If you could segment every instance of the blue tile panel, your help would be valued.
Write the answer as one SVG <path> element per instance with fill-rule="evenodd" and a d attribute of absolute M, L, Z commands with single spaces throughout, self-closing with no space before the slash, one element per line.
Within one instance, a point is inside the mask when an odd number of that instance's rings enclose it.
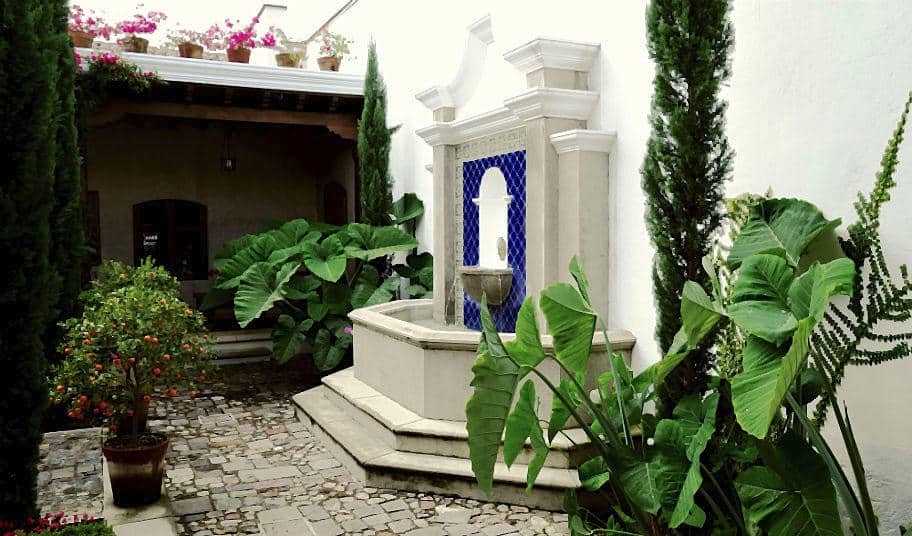
<path fill-rule="evenodd" d="M 525 297 L 526 277 L 526 150 L 521 150 L 465 162 L 463 166 L 463 264 L 467 266 L 477 265 L 479 254 L 479 222 L 478 207 L 472 200 L 478 197 L 482 177 L 488 168 L 499 167 L 506 179 L 508 195 L 514 196 L 508 208 L 508 264 L 513 270 L 513 281 L 510 293 L 502 305 L 489 307 L 498 331 L 511 333 L 515 331 L 516 318 L 520 307 Z M 465 294 L 464 299 L 464 322 L 466 327 L 481 330 L 480 305 Z"/>

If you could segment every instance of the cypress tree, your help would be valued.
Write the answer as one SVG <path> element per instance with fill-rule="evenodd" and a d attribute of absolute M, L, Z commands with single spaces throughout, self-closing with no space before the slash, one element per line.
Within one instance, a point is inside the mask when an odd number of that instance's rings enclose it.
<path fill-rule="evenodd" d="M 45 343 L 49 355 L 60 339 L 62 332 L 56 323 L 61 319 L 74 316 L 78 296 L 81 289 L 81 264 L 85 250 L 81 200 L 80 158 L 78 145 L 75 92 L 76 70 L 72 44 L 67 33 L 67 7 L 64 2 L 51 1 L 54 12 L 53 31 L 50 36 L 51 47 L 56 53 L 58 71 L 55 120 L 56 136 L 56 159 L 54 183 L 54 203 L 50 219 L 51 226 L 50 261 L 52 272 L 51 296 L 58 296 L 52 308 Z"/>
<path fill-rule="evenodd" d="M 726 104 L 719 100 L 719 90 L 731 73 L 729 54 L 733 45 L 733 29 L 728 17 L 730 7 L 729 0 L 652 0 L 647 11 L 648 50 L 656 68 L 650 120 L 652 129 L 641 174 L 647 201 L 646 222 L 656 252 L 652 276 L 658 317 L 656 338 L 663 353 L 667 352 L 680 325 L 681 293 L 686 280 L 696 281 L 709 290 L 709 279 L 702 267 L 702 258 L 709 253 L 723 219 L 724 184 L 730 177 L 733 155 L 724 132 Z M 663 410 L 669 411 L 681 397 L 704 390 L 713 356 L 706 347 L 688 358 L 668 380 L 660 393 Z"/>
<path fill-rule="evenodd" d="M 393 199 L 389 171 L 389 157 L 392 135 L 397 128 L 388 128 L 386 122 L 386 86 L 378 70 L 378 64 L 375 41 L 371 40 L 368 52 L 368 59 L 364 90 L 364 103 L 358 131 L 357 148 L 360 169 L 362 218 L 365 223 L 376 225 L 390 225 Z"/>
<path fill-rule="evenodd" d="M 56 97 L 57 51 L 50 48 L 49 32 L 53 25 L 53 3 L 49 0 L 0 0 L 0 57 L 4 58 L 0 65 L 0 168 L 0 248 L 5 257 L 0 269 L 0 368 L 0 501 L 0 519 L 16 521 L 35 514 L 37 466 L 41 436 L 41 421 L 48 395 L 45 383 L 45 357 L 41 338 L 45 331 L 50 301 L 48 253 L 50 240 L 49 223 L 53 202 L 54 162 L 56 157 L 54 119 Z"/>

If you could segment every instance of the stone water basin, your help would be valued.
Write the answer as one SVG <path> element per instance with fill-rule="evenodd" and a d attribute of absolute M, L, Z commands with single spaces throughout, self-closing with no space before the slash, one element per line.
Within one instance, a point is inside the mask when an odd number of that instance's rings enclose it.
<path fill-rule="evenodd" d="M 396 301 L 353 311 L 350 316 L 353 322 L 354 374 L 356 378 L 399 404 L 424 418 L 452 421 L 465 421 L 464 407 L 472 392 L 470 384 L 480 333 L 458 326 L 437 324 L 432 317 L 432 299 Z M 597 376 L 610 369 L 605 342 L 600 332 L 594 337 L 586 384 L 586 389 L 594 389 Z M 614 351 L 622 353 L 628 362 L 636 338 L 627 330 L 609 330 L 608 337 Z M 552 394 L 539 379 L 530 375 L 535 384 L 540 401 L 538 411 L 541 418 L 547 420 L 550 413 Z M 557 385 L 563 373 L 554 360 L 547 360 L 538 367 L 548 379 Z M 554 351 L 551 335 L 542 335 L 542 343 L 546 351 Z M 514 334 L 500 334 L 504 340 L 513 340 Z"/>

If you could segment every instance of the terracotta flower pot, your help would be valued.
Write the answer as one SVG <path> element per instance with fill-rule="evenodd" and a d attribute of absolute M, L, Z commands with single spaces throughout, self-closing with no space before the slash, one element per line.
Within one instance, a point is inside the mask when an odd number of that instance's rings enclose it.
<path fill-rule="evenodd" d="M 227 52 L 228 61 L 238 63 L 249 63 L 251 51 L 249 48 L 243 47 L 232 49 L 228 49 Z"/>
<path fill-rule="evenodd" d="M 73 43 L 74 47 L 86 48 L 90 48 L 93 46 L 94 38 L 91 34 L 87 32 L 75 31 L 68 31 L 69 34 Z"/>
<path fill-rule="evenodd" d="M 282 67 L 297 67 L 299 59 L 296 55 L 289 53 L 281 53 L 275 55 L 276 65 Z"/>
<path fill-rule="evenodd" d="M 102 446 L 103 454 L 107 461 L 107 465 L 112 491 L 114 504 L 123 507 L 138 506 L 153 503 L 160 498 L 164 468 L 164 458 L 169 445 L 169 437 L 160 433 L 146 433 L 137 437 L 134 443 L 129 436 L 116 436 L 105 441 Z"/>
<path fill-rule="evenodd" d="M 327 71 L 338 71 L 341 61 L 340 57 L 334 56 L 328 57 L 321 57 L 317 59 L 320 70 Z"/>
<path fill-rule="evenodd" d="M 188 42 L 183 42 L 178 45 L 179 55 L 184 58 L 202 59 L 204 50 L 202 46 L 194 43 Z"/>
<path fill-rule="evenodd" d="M 146 53 L 148 46 L 148 40 L 134 35 L 131 35 L 121 40 L 121 46 L 125 52 Z"/>

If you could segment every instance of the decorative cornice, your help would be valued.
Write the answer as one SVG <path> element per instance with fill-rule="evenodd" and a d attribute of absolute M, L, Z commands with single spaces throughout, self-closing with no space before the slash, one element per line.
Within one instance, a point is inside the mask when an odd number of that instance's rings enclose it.
<path fill-rule="evenodd" d="M 587 120 L 591 114 L 599 97 L 598 92 L 581 90 L 535 87 L 515 97 L 506 100 L 504 105 L 523 121 L 544 117 L 583 120 Z"/>
<path fill-rule="evenodd" d="M 454 100 L 447 86 L 440 86 L 438 85 L 418 93 L 414 96 L 427 108 L 433 111 L 442 108 L 455 106 Z"/>
<path fill-rule="evenodd" d="M 456 145 L 472 139 L 495 134 L 522 126 L 520 119 L 507 108 L 499 108 L 492 111 L 468 118 L 450 122 L 437 122 L 427 127 L 417 130 L 416 134 L 431 146 L 444 145 Z"/>
<path fill-rule="evenodd" d="M 363 96 L 364 76 L 330 71 L 317 71 L 245 64 L 219 61 L 184 58 L 149 54 L 121 53 L 124 59 L 139 66 L 144 71 L 154 71 L 163 79 L 167 81 L 238 87 L 325 94 Z M 79 53 L 87 58 L 94 50 L 79 48 Z"/>
<path fill-rule="evenodd" d="M 483 74 L 487 53 L 487 49 L 494 39 L 490 15 L 489 14 L 468 26 L 468 36 L 461 62 L 451 82 L 445 85 L 436 85 L 415 95 L 419 101 L 432 111 L 444 107 L 455 107 L 463 105 L 471 98 L 477 88 Z"/>
<path fill-rule="evenodd" d="M 560 132 L 550 135 L 551 142 L 558 154 L 562 154 L 572 152 L 591 152 L 610 153 L 616 141 L 616 132 L 612 131 L 577 129 Z"/>
<path fill-rule="evenodd" d="M 600 44 L 538 38 L 522 45 L 504 54 L 504 59 L 516 68 L 526 74 L 542 68 L 549 68 L 583 72 L 589 72 L 600 49 Z"/>

